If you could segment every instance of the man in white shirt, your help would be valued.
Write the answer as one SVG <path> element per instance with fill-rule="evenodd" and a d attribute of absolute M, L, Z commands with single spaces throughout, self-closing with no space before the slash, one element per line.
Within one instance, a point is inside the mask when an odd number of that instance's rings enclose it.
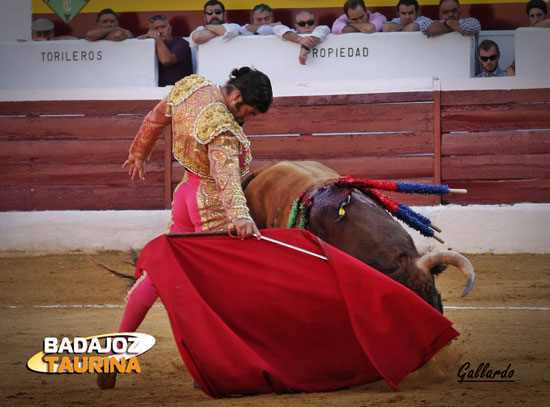
<path fill-rule="evenodd" d="M 276 25 L 273 29 L 275 35 L 282 39 L 294 42 L 300 45 L 299 60 L 300 64 L 305 65 L 307 60 L 308 55 L 312 48 L 325 39 L 331 30 L 328 26 L 324 25 L 319 26 L 316 21 L 314 13 L 310 11 L 304 10 L 298 12 L 295 17 L 294 30 L 282 24 Z"/>
<path fill-rule="evenodd" d="M 199 44 L 205 43 L 215 37 L 221 37 L 223 41 L 228 41 L 238 35 L 240 26 L 238 24 L 226 23 L 226 15 L 225 6 L 219 0 L 210 0 L 205 3 L 204 8 L 204 15 L 205 25 L 197 27 L 190 35 L 189 40 L 190 46 L 193 48 L 197 48 Z"/>

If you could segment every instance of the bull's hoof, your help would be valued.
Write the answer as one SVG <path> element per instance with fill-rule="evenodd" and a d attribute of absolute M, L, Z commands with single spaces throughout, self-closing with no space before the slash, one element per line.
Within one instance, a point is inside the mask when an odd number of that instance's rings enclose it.
<path fill-rule="evenodd" d="M 97 384 L 99 388 L 103 390 L 107 389 L 111 389 L 115 387 L 116 383 L 116 372 L 112 372 L 114 373 L 99 373 L 97 376 Z"/>

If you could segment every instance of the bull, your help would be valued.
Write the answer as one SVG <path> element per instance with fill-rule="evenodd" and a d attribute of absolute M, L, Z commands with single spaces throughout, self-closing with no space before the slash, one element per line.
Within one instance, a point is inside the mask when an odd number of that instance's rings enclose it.
<path fill-rule="evenodd" d="M 436 288 L 434 276 L 438 275 L 449 265 L 454 265 L 463 272 L 467 280 L 463 296 L 467 295 L 473 287 L 475 279 L 474 268 L 468 259 L 458 253 L 450 251 L 433 252 L 420 256 L 411 237 L 400 224 L 364 192 L 351 188 L 343 188 L 334 184 L 340 178 L 338 173 L 320 163 L 311 161 L 295 162 L 286 161 L 262 168 L 252 173 L 244 180 L 243 185 L 251 215 L 259 228 L 286 228 L 293 203 L 299 195 L 311 202 L 308 213 L 307 229 L 328 243 L 373 267 L 411 290 L 443 314 L 442 298 Z M 338 216 L 343 202 L 349 202 L 345 209 L 345 217 Z"/>

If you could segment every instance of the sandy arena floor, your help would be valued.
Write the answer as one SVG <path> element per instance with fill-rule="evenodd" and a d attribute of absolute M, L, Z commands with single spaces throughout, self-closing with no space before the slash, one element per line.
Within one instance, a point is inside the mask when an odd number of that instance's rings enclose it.
<path fill-rule="evenodd" d="M 550 255 L 469 255 L 477 271 L 477 285 L 467 298 L 460 298 L 464 283 L 462 276 L 456 269 L 450 268 L 437 279 L 447 309 L 444 314 L 453 321 L 461 336 L 429 366 L 407 377 L 400 392 L 392 392 L 384 382 L 378 382 L 348 390 L 326 393 L 283 395 L 263 395 L 243 398 L 213 399 L 193 388 L 193 382 L 178 353 L 165 311 L 160 302 L 151 311 L 139 331 L 155 336 L 157 344 L 139 359 L 143 373 L 120 376 L 115 390 L 102 391 L 95 387 L 95 375 L 50 375 L 31 372 L 26 367 L 27 360 L 42 349 L 43 338 L 49 336 L 91 336 L 115 331 L 122 314 L 127 287 L 125 281 L 116 278 L 90 264 L 82 254 L 58 255 L 35 257 L 4 253 L 0 259 L 0 279 L 2 288 L 0 296 L 0 384 L 0 406 L 75 406 L 79 405 L 176 406 L 364 406 L 391 404 L 397 406 L 490 406 L 503 405 L 544 406 L 550 401 Z M 457 372 L 466 361 L 475 367 L 488 362 L 493 369 L 505 369 L 510 363 L 514 382 L 487 382 L 459 383 Z M 125 253 L 105 252 L 94 256 L 111 267 L 131 273 L 131 267 L 121 262 Z"/>

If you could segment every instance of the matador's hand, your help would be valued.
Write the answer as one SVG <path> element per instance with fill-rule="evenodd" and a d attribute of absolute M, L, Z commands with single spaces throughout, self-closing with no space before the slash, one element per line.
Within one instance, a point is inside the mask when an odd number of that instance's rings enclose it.
<path fill-rule="evenodd" d="M 237 231 L 237 235 L 243 239 L 252 235 L 256 235 L 257 239 L 259 240 L 261 235 L 254 221 L 250 219 L 244 218 L 237 218 L 232 221 L 234 227 L 229 229 L 233 229 Z"/>
<path fill-rule="evenodd" d="M 140 180 L 145 180 L 145 161 L 141 159 L 136 158 L 133 154 L 129 154 L 128 158 L 121 167 L 124 168 L 129 167 L 129 174 L 133 182 L 138 176 Z"/>

